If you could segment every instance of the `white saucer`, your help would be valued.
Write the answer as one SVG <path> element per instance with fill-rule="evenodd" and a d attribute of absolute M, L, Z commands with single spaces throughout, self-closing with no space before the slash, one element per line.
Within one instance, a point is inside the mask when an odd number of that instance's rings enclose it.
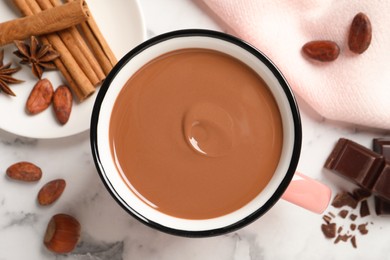
<path fill-rule="evenodd" d="M 52 107 L 51 107 L 39 114 L 32 116 L 27 114 L 25 110 L 25 104 L 29 94 L 37 79 L 32 75 L 30 67 L 18 64 L 20 59 L 11 53 L 17 49 L 12 43 L 4 47 L 4 64 L 12 61 L 13 65 L 12 67 L 21 66 L 22 70 L 14 74 L 13 77 L 26 81 L 23 83 L 10 85 L 11 89 L 16 94 L 16 98 L 0 93 L 0 128 L 8 132 L 25 137 L 45 139 L 65 137 L 80 133 L 89 129 L 92 110 L 98 89 L 95 94 L 82 103 L 75 101 L 69 121 L 64 125 L 60 125 L 56 120 Z M 146 31 L 138 0 L 114 0 L 110 1 L 92 0 L 88 0 L 87 2 L 92 13 L 102 32 L 118 59 L 118 60 L 134 47 L 146 39 Z M 12 1 L 0 1 L 0 22 L 14 19 L 19 17 L 18 11 L 12 7 Z M 58 71 L 45 71 L 42 78 L 47 78 L 52 82 L 54 89 L 64 82 L 63 81 Z"/>

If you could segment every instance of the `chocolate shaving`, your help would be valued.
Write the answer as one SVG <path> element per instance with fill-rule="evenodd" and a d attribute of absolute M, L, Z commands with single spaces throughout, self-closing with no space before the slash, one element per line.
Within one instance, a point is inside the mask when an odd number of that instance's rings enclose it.
<path fill-rule="evenodd" d="M 343 228 L 344 227 L 340 226 L 337 231 L 338 235 L 339 234 L 342 232 Z"/>
<path fill-rule="evenodd" d="M 357 236 L 359 233 L 363 235 L 368 234 L 368 228 L 367 230 L 368 223 L 358 225 L 352 222 L 356 220 L 359 216 L 353 213 L 355 211 L 343 208 L 338 210 L 337 216 L 333 212 L 329 212 L 322 217 L 326 224 L 322 224 L 321 228 L 323 233 L 325 237 L 333 240 L 334 244 L 336 244 L 342 241 L 346 243 L 349 239 L 353 248 L 357 248 Z M 358 188 L 352 192 L 348 192 L 344 191 L 337 194 L 336 195 L 333 200 L 332 205 L 339 208 L 346 206 L 356 209 L 359 205 L 360 217 L 364 217 L 370 215 L 370 212 L 368 203 L 367 196 L 371 196 L 366 190 Z M 347 223 L 346 229 L 343 225 L 338 225 L 335 223 L 331 223 L 334 219 L 337 223 L 337 217 L 345 219 L 348 217 L 350 220 L 349 227 Z"/>
<path fill-rule="evenodd" d="M 352 236 L 351 241 L 352 246 L 355 248 L 357 248 L 356 237 L 354 236 Z"/>
<path fill-rule="evenodd" d="M 335 241 L 333 242 L 336 244 L 340 241 L 346 242 L 351 236 L 351 235 L 344 234 L 342 235 L 338 235 Z"/>
<path fill-rule="evenodd" d="M 361 202 L 360 209 L 360 217 L 365 217 L 370 215 L 370 211 L 368 205 L 367 200 L 365 200 Z"/>
<path fill-rule="evenodd" d="M 324 221 L 328 224 L 331 222 L 332 218 L 330 216 L 326 215 L 324 215 L 323 218 Z"/>
<path fill-rule="evenodd" d="M 324 237 L 330 238 L 334 238 L 336 235 L 336 225 L 335 223 L 332 223 L 328 224 L 323 224 L 321 225 L 321 229 L 323 233 L 326 236 Z"/>
<path fill-rule="evenodd" d="M 348 192 L 341 192 L 336 195 L 332 202 L 332 206 L 333 206 L 336 208 L 340 208 L 344 206 L 348 206 L 354 209 L 357 207 L 358 201 L 354 198 L 352 194 Z"/>
<path fill-rule="evenodd" d="M 338 215 L 344 219 L 346 218 L 349 212 L 348 210 L 341 210 Z"/>

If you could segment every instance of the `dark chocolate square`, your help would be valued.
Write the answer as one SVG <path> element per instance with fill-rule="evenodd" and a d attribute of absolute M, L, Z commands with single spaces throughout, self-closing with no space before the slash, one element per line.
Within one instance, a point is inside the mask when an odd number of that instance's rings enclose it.
<path fill-rule="evenodd" d="M 380 199 L 377 197 L 375 197 L 375 210 L 377 215 L 390 215 L 390 202 L 388 202 L 384 200 Z"/>
<path fill-rule="evenodd" d="M 341 176 L 350 180 L 364 188 L 371 190 L 383 165 L 384 161 L 384 157 L 363 146 L 348 139 L 340 138 L 327 160 L 324 167 L 331 170 Z"/>
<path fill-rule="evenodd" d="M 378 153 L 383 155 L 386 160 L 390 162 L 390 137 L 386 137 L 388 138 L 377 138 L 373 139 L 373 150 Z M 375 207 L 377 215 L 390 215 L 390 202 L 388 202 L 378 197 L 375 197 Z"/>
<path fill-rule="evenodd" d="M 372 192 L 377 196 L 388 201 L 390 204 L 390 162 L 386 162 L 386 163 L 383 169 L 380 173 L 372 189 Z"/>
<path fill-rule="evenodd" d="M 377 138 L 373 140 L 373 150 L 378 153 L 383 155 L 386 159 L 390 160 L 390 138 Z"/>

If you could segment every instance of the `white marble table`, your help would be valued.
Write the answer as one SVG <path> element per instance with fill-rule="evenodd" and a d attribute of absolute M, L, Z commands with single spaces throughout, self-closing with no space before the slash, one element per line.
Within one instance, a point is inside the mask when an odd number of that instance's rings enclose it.
<path fill-rule="evenodd" d="M 331 240 L 327 240 L 321 232 L 322 216 L 314 214 L 283 201 L 279 201 L 275 206 L 260 219 L 239 231 L 218 237 L 199 239 L 182 238 L 165 234 L 148 228 L 131 217 L 114 202 L 99 179 L 92 160 L 89 143 L 89 131 L 70 137 L 51 140 L 38 140 L 21 137 L 0 130 L 0 171 L 4 173 L 7 167 L 12 163 L 23 160 L 34 162 L 42 168 L 45 174 L 40 183 L 28 185 L 8 180 L 4 175 L 0 180 L 0 260 L 39 259 L 165 259 L 173 260 L 178 259 L 235 259 L 239 260 L 260 259 L 390 259 L 390 217 L 380 217 L 375 215 L 372 198 L 369 202 L 371 215 L 359 221 L 368 223 L 369 234 L 357 236 L 358 249 L 354 249 L 349 242 L 334 244 Z M 373 138 L 389 135 L 389 132 L 352 126 L 325 120 L 306 105 L 304 101 L 297 97 L 301 111 L 303 128 L 303 141 L 302 154 L 298 170 L 329 185 L 336 192 L 354 187 L 349 183 L 323 170 L 323 163 L 338 138 L 345 137 L 370 147 Z M 200 8 L 189 0 L 168 0 L 164 1 L 140 0 L 147 28 L 149 37 L 172 30 L 188 28 L 203 28 L 223 30 L 202 12 Z M 82 226 L 82 240 L 73 254 L 58 256 L 47 251 L 42 242 L 47 223 L 52 215 L 61 212 L 71 214 L 78 218 Z M 67 188 L 60 200 L 50 207 L 44 208 L 37 206 L 35 195 L 43 183 L 54 178 L 63 178 L 67 180 Z M 346 220 L 344 225 L 349 225 Z"/>

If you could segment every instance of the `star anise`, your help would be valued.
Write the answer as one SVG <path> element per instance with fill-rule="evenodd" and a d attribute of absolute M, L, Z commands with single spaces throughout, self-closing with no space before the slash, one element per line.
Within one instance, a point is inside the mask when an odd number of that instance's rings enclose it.
<path fill-rule="evenodd" d="M 20 67 L 15 68 L 11 68 L 11 63 L 3 64 L 4 52 L 4 50 L 1 50 L 0 53 L 0 90 L 6 94 L 8 95 L 15 96 L 15 93 L 9 88 L 8 84 L 19 83 L 24 82 L 21 80 L 19 80 L 12 77 L 12 75 L 21 69 Z"/>
<path fill-rule="evenodd" d="M 19 49 L 13 53 L 23 60 L 20 61 L 21 64 L 27 64 L 31 65 L 33 74 L 40 80 L 45 69 L 57 69 L 53 61 L 60 56 L 58 52 L 52 49 L 51 45 L 39 44 L 38 40 L 35 36 L 31 36 L 30 40 L 30 44 L 28 44 L 23 41 L 14 41 L 15 45 Z"/>

